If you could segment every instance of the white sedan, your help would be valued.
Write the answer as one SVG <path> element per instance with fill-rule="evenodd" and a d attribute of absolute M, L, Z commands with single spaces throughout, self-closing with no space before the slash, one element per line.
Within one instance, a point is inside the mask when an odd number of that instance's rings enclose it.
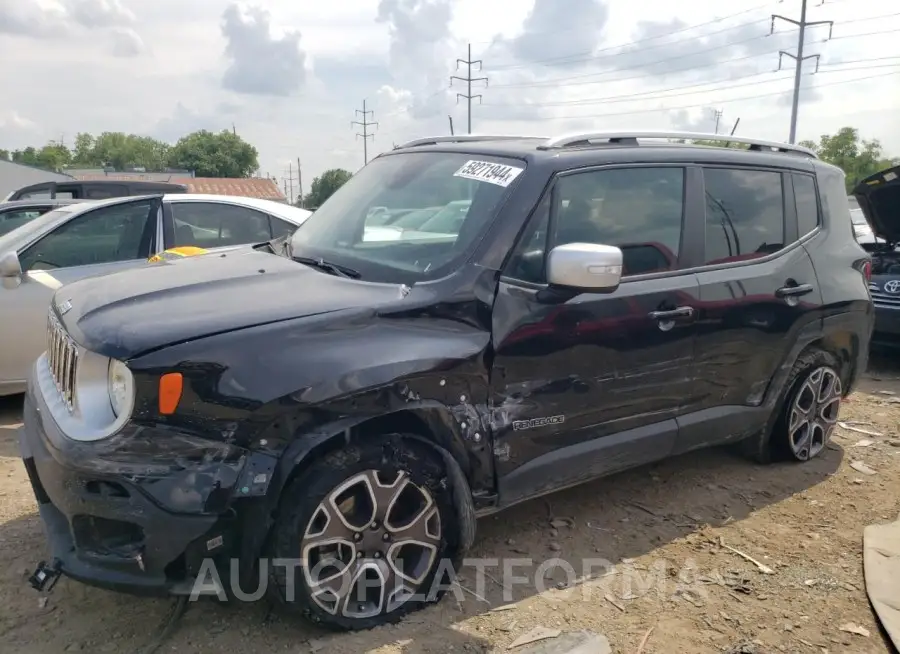
<path fill-rule="evenodd" d="M 49 302 L 55 290 L 64 284 L 87 277 L 107 274 L 142 265 L 152 256 L 170 248 L 188 246 L 210 249 L 231 247 L 263 242 L 292 233 L 312 213 L 287 204 L 264 200 L 232 196 L 182 194 L 124 197 L 62 206 L 29 221 L 0 238 L 0 316 L 0 396 L 24 392 L 29 367 L 46 347 L 46 327 Z"/>

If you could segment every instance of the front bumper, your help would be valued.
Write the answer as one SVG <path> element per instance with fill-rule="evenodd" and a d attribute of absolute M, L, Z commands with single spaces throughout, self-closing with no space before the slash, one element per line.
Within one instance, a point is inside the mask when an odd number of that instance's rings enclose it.
<path fill-rule="evenodd" d="M 182 595 L 191 593 L 196 573 L 205 557 L 223 556 L 230 541 L 231 522 L 225 517 L 231 510 L 218 514 L 174 512 L 163 507 L 148 489 L 165 488 L 172 492 L 196 493 L 196 489 L 173 483 L 186 477 L 184 470 L 169 478 L 141 479 L 131 472 L 135 467 L 95 458 L 87 465 L 89 444 L 77 443 L 66 438 L 50 414 L 40 392 L 30 383 L 24 405 L 24 424 L 18 433 L 21 455 L 37 500 L 53 561 L 64 575 L 89 584 L 123 592 L 148 595 Z"/>

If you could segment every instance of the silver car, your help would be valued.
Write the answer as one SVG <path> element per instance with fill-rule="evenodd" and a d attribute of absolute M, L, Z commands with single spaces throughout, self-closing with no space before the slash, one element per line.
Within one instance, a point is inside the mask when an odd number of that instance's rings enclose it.
<path fill-rule="evenodd" d="M 24 392 L 28 368 L 45 349 L 47 311 L 51 297 L 58 287 L 76 280 L 149 264 L 147 258 L 173 247 L 193 246 L 206 249 L 225 248 L 267 241 L 293 232 L 312 213 L 290 205 L 266 200 L 231 196 L 173 194 L 156 196 L 124 197 L 61 206 L 34 218 L 0 238 L 0 391 L 0 396 Z"/>

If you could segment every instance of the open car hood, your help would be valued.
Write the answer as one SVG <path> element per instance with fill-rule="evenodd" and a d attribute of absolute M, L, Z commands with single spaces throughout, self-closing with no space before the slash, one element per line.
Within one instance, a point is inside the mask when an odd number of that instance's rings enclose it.
<path fill-rule="evenodd" d="M 892 244 L 900 243 L 900 166 L 896 166 L 877 173 L 859 182 L 852 192 L 857 200 L 866 219 L 876 236 L 885 240 Z"/>

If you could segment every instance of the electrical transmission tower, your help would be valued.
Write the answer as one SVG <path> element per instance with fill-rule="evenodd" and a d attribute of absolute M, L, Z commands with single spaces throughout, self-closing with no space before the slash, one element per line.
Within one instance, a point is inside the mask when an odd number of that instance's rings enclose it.
<path fill-rule="evenodd" d="M 363 138 L 364 155 L 364 164 L 367 164 L 368 159 L 367 150 L 367 143 L 369 138 L 374 139 L 374 134 L 368 133 L 368 127 L 373 125 L 377 127 L 378 123 L 368 119 L 369 115 L 375 116 L 372 110 L 366 110 L 366 101 L 364 98 L 362 110 L 356 110 L 356 114 L 362 116 L 361 121 L 352 121 L 350 126 L 359 125 L 362 127 L 362 134 L 357 133 L 356 136 Z"/>
<path fill-rule="evenodd" d="M 294 199 L 293 200 L 294 192 L 293 194 L 294 186 L 294 175 L 291 163 L 289 161 L 287 176 L 283 177 L 283 181 L 285 188 L 285 194 L 289 203 L 293 203 Z"/>
<path fill-rule="evenodd" d="M 472 95 L 472 82 L 484 81 L 486 87 L 488 84 L 488 77 L 472 78 L 472 65 L 477 63 L 479 72 L 482 66 L 482 60 L 472 60 L 471 49 L 471 44 L 468 45 L 468 56 L 466 60 L 461 59 L 457 59 L 457 71 L 461 63 L 467 65 L 467 73 L 466 77 L 456 76 L 451 76 L 450 80 L 451 88 L 454 79 L 467 82 L 467 94 L 457 93 L 457 101 L 461 98 L 467 99 L 468 111 L 468 133 L 472 134 L 472 99 L 477 98 L 481 101 L 482 95 Z"/>
<path fill-rule="evenodd" d="M 770 34 L 774 33 L 775 20 L 779 19 L 795 25 L 799 28 L 799 34 L 796 54 L 791 53 L 783 50 L 779 51 L 779 65 L 778 70 L 782 69 L 783 56 L 787 56 L 795 60 L 795 72 L 789 140 L 789 144 L 794 144 L 796 139 L 796 127 L 797 123 L 802 65 L 804 60 L 816 58 L 816 73 L 819 67 L 820 54 L 804 55 L 805 35 L 807 27 L 829 24 L 829 39 L 831 39 L 834 21 L 807 21 L 807 0 L 802 0 L 800 21 L 778 15 L 773 14 Z"/>
<path fill-rule="evenodd" d="M 715 123 L 715 127 L 714 134 L 718 134 L 720 120 L 723 114 L 723 110 L 717 108 L 714 112 Z"/>

